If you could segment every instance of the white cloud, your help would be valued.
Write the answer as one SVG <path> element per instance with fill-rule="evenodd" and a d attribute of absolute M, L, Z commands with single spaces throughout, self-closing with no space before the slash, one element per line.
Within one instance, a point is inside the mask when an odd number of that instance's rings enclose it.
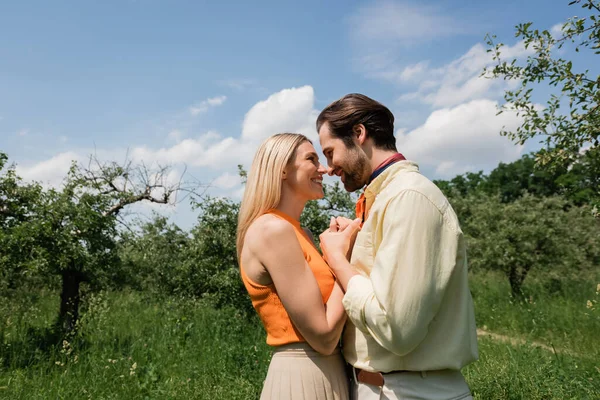
<path fill-rule="evenodd" d="M 182 164 L 198 167 L 207 167 L 218 168 L 228 161 L 235 160 L 239 155 L 241 149 L 238 145 L 238 140 L 232 137 L 222 137 L 216 132 L 210 131 L 194 139 L 190 138 L 185 139 L 170 147 L 165 147 L 157 149 L 153 149 L 147 146 L 141 146 L 133 148 L 130 153 L 133 160 L 161 164 L 161 165 Z"/>
<path fill-rule="evenodd" d="M 439 10 L 429 6 L 420 5 L 416 6 L 401 2 L 383 1 L 360 8 L 350 18 L 350 30 L 355 40 L 370 42 L 378 41 L 395 42 L 405 45 L 430 39 L 435 37 L 451 35 L 465 32 L 465 24 L 446 15 Z"/>
<path fill-rule="evenodd" d="M 427 70 L 429 62 L 427 61 L 424 61 L 405 67 L 402 71 L 399 77 L 400 81 L 409 81 L 413 79 L 417 79 L 421 77 Z"/>
<path fill-rule="evenodd" d="M 245 116 L 242 131 L 242 139 L 246 141 L 261 141 L 274 134 L 283 132 L 302 133 L 312 139 L 316 139 L 316 129 L 315 124 L 318 113 L 314 108 L 314 90 L 310 85 L 297 88 L 285 89 L 270 96 L 265 100 L 259 102 L 252 107 Z"/>
<path fill-rule="evenodd" d="M 249 87 L 256 86 L 258 82 L 254 79 L 231 79 L 229 80 L 223 80 L 218 83 L 222 85 L 236 90 L 243 90 Z"/>
<path fill-rule="evenodd" d="M 564 23 L 558 23 L 554 25 L 553 25 L 550 30 L 551 35 L 556 39 L 558 39 L 562 37 L 564 35 L 562 30 Z"/>
<path fill-rule="evenodd" d="M 225 101 L 227 97 L 225 96 L 218 96 L 220 97 L 210 98 L 205 101 L 211 106 L 215 106 L 222 105 Z"/>
<path fill-rule="evenodd" d="M 514 87 L 517 83 L 516 81 L 505 81 L 498 79 L 491 79 L 481 76 L 484 68 L 493 64 L 492 56 L 482 44 L 477 44 L 472 47 L 462 56 L 439 68 L 428 68 L 426 63 L 422 62 L 410 67 L 409 71 L 419 71 L 412 76 L 412 82 L 420 86 L 417 91 L 405 93 L 399 97 L 399 101 L 418 101 L 436 107 L 448 107 L 463 103 L 470 100 L 490 97 L 495 98 L 501 96 L 506 88 Z M 528 54 L 531 50 L 526 50 L 521 41 L 512 46 L 505 46 L 502 51 L 502 57 L 506 59 L 519 58 Z M 408 81 L 400 78 L 395 81 Z"/>
<path fill-rule="evenodd" d="M 430 105 L 436 108 L 454 106 L 475 99 L 500 97 L 507 88 L 514 87 L 518 82 L 487 79 L 480 76 L 486 66 L 493 65 L 492 54 L 480 43 L 474 45 L 464 55 L 443 65 L 433 66 L 431 60 L 421 60 L 417 62 L 410 62 L 410 47 L 423 46 L 428 42 L 444 40 L 476 30 L 478 22 L 465 20 L 464 16 L 454 16 L 451 12 L 432 6 L 412 5 L 405 2 L 383 1 L 359 8 L 349 18 L 349 34 L 358 56 L 354 61 L 358 70 L 368 77 L 392 83 L 403 88 L 404 94 L 398 98 L 401 102 L 412 101 Z M 525 49 L 521 41 L 512 46 L 503 46 L 502 57 L 507 59 L 523 57 L 532 51 Z"/>
<path fill-rule="evenodd" d="M 21 130 L 17 132 L 17 135 L 21 137 L 27 136 L 29 134 L 29 130 L 25 129 L 21 129 Z"/>
<path fill-rule="evenodd" d="M 222 189 L 230 189 L 238 186 L 241 184 L 241 180 L 240 176 L 229 173 L 225 173 L 217 177 L 213 182 L 213 186 Z"/>
<path fill-rule="evenodd" d="M 214 107 L 222 105 L 226 101 L 227 97 L 225 96 L 219 96 L 217 97 L 209 98 L 201 102 L 194 105 L 189 108 L 190 113 L 192 116 L 196 116 L 207 111 L 210 107 Z"/>
<path fill-rule="evenodd" d="M 95 153 L 101 161 L 123 160 L 127 157 L 135 163 L 143 161 L 149 168 L 156 165 L 177 167 L 185 164 L 189 168 L 202 168 L 199 181 L 208 181 L 209 177 L 216 172 L 222 173 L 213 184 L 221 189 L 234 189 L 240 181 L 238 176 L 224 171 L 232 171 L 238 163 L 248 167 L 260 142 L 272 134 L 280 132 L 293 132 L 304 133 L 315 138 L 315 124 L 317 112 L 314 108 L 314 91 L 310 85 L 298 88 L 284 89 L 255 104 L 247 113 L 244 120 L 241 137 L 233 136 L 223 136 L 215 131 L 209 131 L 195 137 L 182 138 L 183 133 L 176 129 L 171 131 L 167 137 L 176 143 L 157 148 L 146 145 L 133 146 L 128 150 L 124 148 L 108 149 L 83 149 L 59 154 L 49 159 L 34 164 L 18 167 L 18 173 L 26 179 L 48 182 L 54 186 L 58 186 L 66 175 L 73 159 L 79 162 L 86 161 L 89 154 Z M 225 100 L 213 99 L 213 105 Z M 175 174 L 169 178 L 175 179 Z"/>
<path fill-rule="evenodd" d="M 516 146 L 508 139 L 499 135 L 502 128 L 514 129 L 521 124 L 522 120 L 513 113 L 507 111 L 496 116 L 498 103 L 490 100 L 474 100 L 452 108 L 446 108 L 434 111 L 420 127 L 406 133 L 402 130 L 397 131 L 397 145 L 399 150 L 409 159 L 417 161 L 421 166 L 435 169 L 436 175 L 447 178 L 469 171 L 490 170 L 495 167 L 501 161 L 508 162 L 516 160 L 521 156 L 522 146 Z"/>
<path fill-rule="evenodd" d="M 243 186 L 231 193 L 231 197 L 238 200 L 241 200 L 243 197 L 245 189 L 245 186 Z"/>
<path fill-rule="evenodd" d="M 175 129 L 175 130 L 170 131 L 167 136 L 168 139 L 175 142 L 180 142 L 182 138 L 182 132 L 179 130 Z"/>
<path fill-rule="evenodd" d="M 412 5 L 405 1 L 392 1 L 387 0 L 373 3 L 363 7 L 359 7 L 348 19 L 348 30 L 355 54 L 360 55 L 354 59 L 354 64 L 357 70 L 363 73 L 368 77 L 396 83 L 406 82 L 422 72 L 427 65 L 427 61 L 407 66 L 407 54 L 410 49 L 441 38 L 447 38 L 470 32 L 474 29 L 475 23 L 466 21 L 464 17 L 458 18 L 451 15 L 451 11 L 429 5 Z"/>
<path fill-rule="evenodd" d="M 30 165 L 17 165 L 16 170 L 17 174 L 27 181 L 36 181 L 41 183 L 45 186 L 49 186 L 58 187 L 66 176 L 73 161 L 80 162 L 85 158 L 80 155 L 71 151 L 61 153 L 49 159 Z"/>

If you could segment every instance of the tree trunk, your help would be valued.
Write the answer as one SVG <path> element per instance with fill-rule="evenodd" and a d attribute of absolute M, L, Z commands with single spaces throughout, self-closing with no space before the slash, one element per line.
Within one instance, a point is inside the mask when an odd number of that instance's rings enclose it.
<path fill-rule="evenodd" d="M 523 297 L 522 288 L 522 283 L 523 281 L 520 276 L 517 270 L 519 268 L 515 267 L 512 267 L 509 272 L 508 276 L 511 289 L 513 297 L 517 298 L 521 298 Z"/>
<path fill-rule="evenodd" d="M 70 334 L 75 332 L 77 322 L 79 315 L 78 311 L 80 300 L 80 296 L 79 289 L 82 278 L 80 273 L 73 271 L 64 271 L 62 274 L 62 283 L 61 302 L 59 318 L 59 326 L 65 334 Z"/>

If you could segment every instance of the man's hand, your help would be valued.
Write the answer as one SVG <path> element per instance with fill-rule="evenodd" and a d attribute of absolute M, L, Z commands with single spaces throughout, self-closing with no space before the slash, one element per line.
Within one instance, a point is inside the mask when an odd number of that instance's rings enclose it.
<path fill-rule="evenodd" d="M 343 231 L 351 224 L 353 220 L 350 219 L 342 216 L 337 216 L 339 217 L 335 217 L 335 221 L 337 225 L 338 231 Z M 330 223 L 330 227 L 331 229 L 331 225 Z"/>
<path fill-rule="evenodd" d="M 331 216 L 330 227 L 320 235 L 321 246 L 324 256 L 328 260 L 333 260 L 336 258 L 342 257 L 347 260 L 351 254 L 353 245 L 357 234 L 360 229 L 360 219 L 351 220 L 341 217 L 337 217 L 342 219 L 337 219 Z"/>

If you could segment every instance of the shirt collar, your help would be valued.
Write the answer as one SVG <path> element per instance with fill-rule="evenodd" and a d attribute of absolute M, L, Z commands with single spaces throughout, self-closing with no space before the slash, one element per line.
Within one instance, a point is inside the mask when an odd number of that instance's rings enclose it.
<path fill-rule="evenodd" d="M 399 161 L 402 161 L 407 159 L 400 153 L 395 153 L 395 154 L 391 156 L 386 159 L 377 167 L 375 169 L 372 173 L 367 184 L 368 185 L 378 176 L 389 167 L 395 163 Z"/>
<path fill-rule="evenodd" d="M 418 164 L 414 162 L 405 160 L 406 161 L 399 161 L 391 165 L 387 168 L 371 181 L 365 189 L 365 196 L 377 195 L 379 193 L 388 185 L 398 172 L 418 172 L 419 170 Z"/>

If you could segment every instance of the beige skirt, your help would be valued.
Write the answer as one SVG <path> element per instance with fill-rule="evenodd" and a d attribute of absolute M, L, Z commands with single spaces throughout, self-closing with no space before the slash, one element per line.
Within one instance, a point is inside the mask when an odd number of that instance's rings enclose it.
<path fill-rule="evenodd" d="M 344 360 L 338 348 L 331 356 L 322 355 L 314 350 L 306 343 L 296 343 L 277 347 L 274 351 L 260 398 L 262 400 L 349 400 L 349 381 L 346 376 Z"/>

